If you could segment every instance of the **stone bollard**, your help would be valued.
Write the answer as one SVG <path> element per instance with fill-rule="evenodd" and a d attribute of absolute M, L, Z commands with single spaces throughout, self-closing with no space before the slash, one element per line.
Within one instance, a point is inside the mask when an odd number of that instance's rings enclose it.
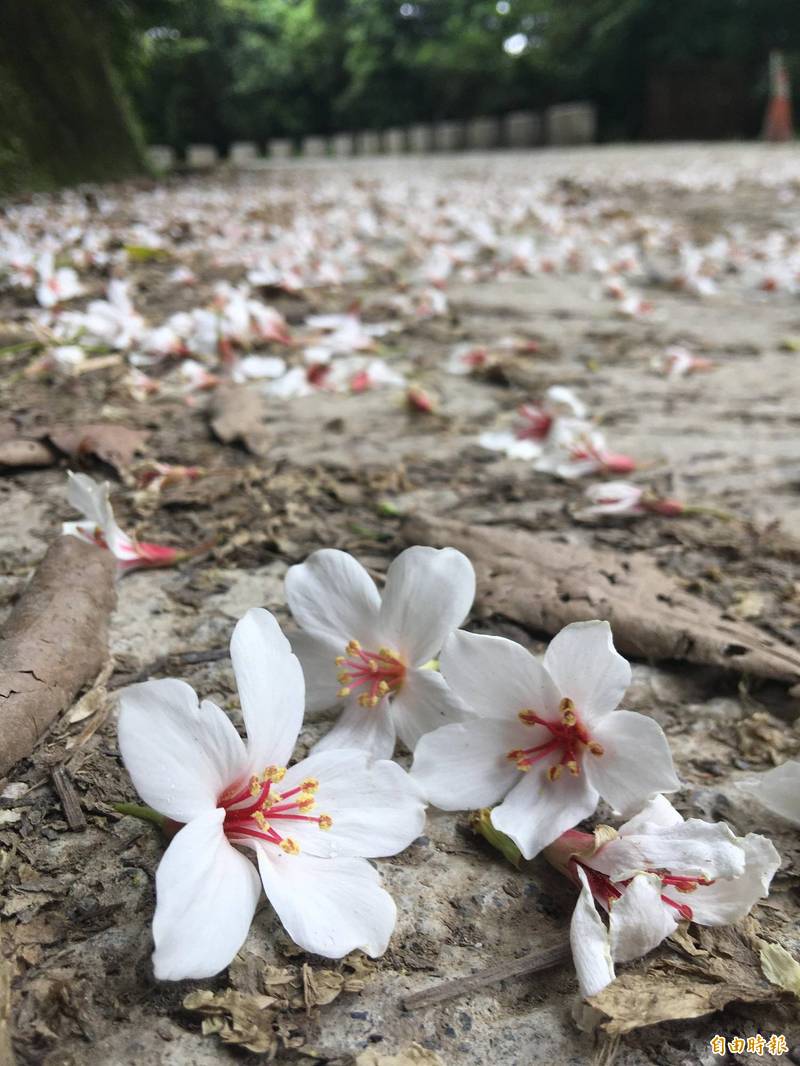
<path fill-rule="evenodd" d="M 352 133 L 346 132 L 342 132 L 334 135 L 331 139 L 331 144 L 333 155 L 338 158 L 345 158 L 354 155 L 354 138 Z"/>
<path fill-rule="evenodd" d="M 542 124 L 539 115 L 532 112 L 514 112 L 505 116 L 504 123 L 504 141 L 506 146 L 510 148 L 524 148 L 540 144 L 542 135 Z"/>
<path fill-rule="evenodd" d="M 384 150 L 389 154 L 403 154 L 407 149 L 407 131 L 401 128 L 390 128 L 385 131 L 383 136 Z"/>
<path fill-rule="evenodd" d="M 230 164 L 234 166 L 239 166 L 253 161 L 257 159 L 259 154 L 257 145 L 253 142 L 234 142 L 229 146 L 228 159 Z"/>
<path fill-rule="evenodd" d="M 475 150 L 489 150 L 497 147 L 500 142 L 500 123 L 498 119 L 493 117 L 484 117 L 469 121 L 466 125 L 466 144 L 468 148 Z"/>
<path fill-rule="evenodd" d="M 418 124 L 410 127 L 408 131 L 408 139 L 410 152 L 422 153 L 431 152 L 433 145 L 433 131 L 431 126 L 423 124 Z"/>
<path fill-rule="evenodd" d="M 285 138 L 278 138 L 269 140 L 268 145 L 268 153 L 271 159 L 290 159 L 294 153 L 294 145 L 292 140 Z"/>
<path fill-rule="evenodd" d="M 174 149 L 170 146 L 158 145 L 153 145 L 148 147 L 147 152 L 150 164 L 156 170 L 162 172 L 170 171 L 174 168 L 176 158 Z"/>
<path fill-rule="evenodd" d="M 188 146 L 186 160 L 188 167 L 192 169 L 208 169 L 214 167 L 218 161 L 218 155 L 216 147 L 206 144 L 193 144 Z"/>
<path fill-rule="evenodd" d="M 584 102 L 577 102 L 551 106 L 546 113 L 547 141 L 548 145 L 577 145 L 594 143 L 596 136 L 596 111 L 594 105 Z"/>
<path fill-rule="evenodd" d="M 457 151 L 463 147 L 463 137 L 464 131 L 461 123 L 450 121 L 444 121 L 436 124 L 433 131 L 434 147 L 437 151 Z"/>
<path fill-rule="evenodd" d="M 301 150 L 303 156 L 309 158 L 324 158 L 328 153 L 328 143 L 326 137 L 315 135 L 308 135 L 303 140 Z"/>
<path fill-rule="evenodd" d="M 357 151 L 359 155 L 369 156 L 379 154 L 381 150 L 380 136 L 379 131 L 369 130 L 358 132 L 356 139 Z"/>

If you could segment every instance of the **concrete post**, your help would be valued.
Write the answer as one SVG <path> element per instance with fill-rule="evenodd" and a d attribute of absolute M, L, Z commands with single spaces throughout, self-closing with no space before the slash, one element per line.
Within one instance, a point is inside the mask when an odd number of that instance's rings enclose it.
<path fill-rule="evenodd" d="M 284 138 L 274 138 L 269 140 L 268 145 L 268 152 L 271 159 L 289 159 L 294 153 L 294 145 L 292 140 Z"/>
<path fill-rule="evenodd" d="M 359 155 L 374 155 L 379 154 L 381 150 L 380 135 L 378 131 L 370 130 L 366 130 L 357 134 L 356 139 L 357 150 Z"/>
<path fill-rule="evenodd" d="M 557 105 L 549 108 L 546 115 L 547 143 L 551 145 L 577 145 L 594 143 L 596 136 L 596 112 L 592 103 L 577 102 Z"/>
<path fill-rule="evenodd" d="M 328 153 L 328 143 L 326 138 L 322 136 L 306 136 L 302 143 L 302 156 L 309 158 L 320 158 L 325 157 Z"/>
<path fill-rule="evenodd" d="M 434 148 L 439 151 L 457 151 L 463 147 L 464 139 L 464 131 L 461 123 L 450 121 L 438 122 L 434 127 L 433 138 L 434 136 Z"/>
<path fill-rule="evenodd" d="M 208 169 L 214 167 L 218 162 L 218 155 L 216 147 L 206 144 L 193 144 L 188 146 L 186 159 L 188 167 L 192 169 Z"/>
<path fill-rule="evenodd" d="M 417 153 L 422 153 L 431 152 L 433 145 L 433 131 L 431 126 L 423 124 L 418 124 L 410 127 L 408 131 L 408 138 L 410 151 Z"/>
<path fill-rule="evenodd" d="M 354 138 L 352 133 L 345 132 L 334 135 L 331 139 L 331 143 L 333 155 L 338 158 L 345 158 L 354 155 Z"/>
<path fill-rule="evenodd" d="M 230 145 L 228 155 L 228 159 L 231 165 L 236 166 L 250 162 L 257 159 L 259 154 L 258 147 L 254 142 L 235 142 Z"/>
<path fill-rule="evenodd" d="M 147 151 L 149 160 L 151 165 L 155 170 L 163 172 L 169 171 L 173 169 L 175 165 L 175 151 L 171 146 L 157 145 L 153 145 L 148 147 Z"/>
<path fill-rule="evenodd" d="M 407 149 L 407 130 L 400 128 L 392 128 L 386 130 L 383 137 L 384 143 L 384 150 L 389 154 L 403 154 Z"/>
<path fill-rule="evenodd" d="M 504 137 L 505 145 L 510 148 L 524 148 L 540 144 L 542 136 L 542 124 L 539 115 L 532 112 L 513 112 L 504 117 Z"/>
<path fill-rule="evenodd" d="M 489 150 L 497 147 L 500 142 L 500 121 L 493 117 L 484 117 L 471 120 L 466 125 L 466 145 L 469 149 L 478 150 Z"/>

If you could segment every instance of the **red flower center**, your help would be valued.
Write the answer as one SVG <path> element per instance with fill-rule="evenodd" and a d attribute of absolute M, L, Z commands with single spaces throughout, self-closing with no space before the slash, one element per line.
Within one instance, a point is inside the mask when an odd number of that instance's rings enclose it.
<path fill-rule="evenodd" d="M 543 726 L 551 736 L 542 743 L 526 749 L 513 749 L 506 757 L 515 761 L 520 770 L 527 771 L 536 763 L 555 754 L 559 759 L 549 767 L 547 776 L 552 781 L 558 779 L 565 768 L 573 775 L 580 774 L 580 760 L 585 747 L 596 757 L 604 754 L 604 747 L 590 737 L 584 725 L 579 721 L 574 703 L 570 698 L 563 698 L 559 707 L 561 718 L 554 721 L 545 719 L 532 710 L 519 711 L 519 719 L 527 725 Z"/>
<path fill-rule="evenodd" d="M 361 706 L 373 708 L 384 698 L 397 692 L 402 685 L 407 668 L 397 653 L 382 647 L 377 653 L 363 649 L 358 641 L 353 638 L 346 647 L 346 655 L 336 657 L 336 664 L 339 669 L 338 677 L 341 687 L 337 695 L 343 699 L 357 689 L 362 689 L 357 701 Z"/>
<path fill-rule="evenodd" d="M 225 808 L 223 830 L 231 843 L 246 844 L 254 840 L 260 840 L 280 847 L 289 854 L 297 854 L 300 849 L 296 842 L 276 828 L 276 822 L 284 832 L 288 827 L 286 823 L 297 822 L 316 823 L 321 830 L 328 830 L 332 824 L 331 816 L 324 814 L 314 816 L 309 813 L 315 806 L 314 794 L 320 783 L 311 777 L 296 787 L 281 793 L 275 786 L 285 777 L 286 768 L 268 767 L 260 777 L 254 775 L 244 787 L 235 786 L 220 797 L 217 804 Z"/>
<path fill-rule="evenodd" d="M 623 895 L 625 889 L 631 884 L 632 878 L 615 883 L 605 874 L 593 869 L 576 859 L 572 859 L 570 865 L 575 868 L 580 866 L 587 878 L 592 895 L 609 912 L 612 904 Z M 691 893 L 701 886 L 711 885 L 714 881 L 701 877 L 689 877 L 673 875 L 664 869 L 647 870 L 661 880 L 663 888 L 671 887 L 680 893 Z M 675 901 L 662 893 L 661 898 L 663 903 L 675 909 L 682 919 L 692 921 L 693 911 L 689 905 Z M 572 877 L 579 884 L 577 874 L 573 872 Z"/>

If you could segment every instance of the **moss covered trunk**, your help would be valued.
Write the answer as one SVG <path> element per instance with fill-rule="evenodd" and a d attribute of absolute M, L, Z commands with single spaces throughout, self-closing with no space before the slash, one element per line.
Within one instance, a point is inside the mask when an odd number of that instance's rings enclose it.
<path fill-rule="evenodd" d="M 0 195 L 84 181 L 116 179 L 144 169 L 142 146 L 133 120 L 111 64 L 107 39 L 94 5 L 84 0 L 1 0 L 0 5 Z"/>

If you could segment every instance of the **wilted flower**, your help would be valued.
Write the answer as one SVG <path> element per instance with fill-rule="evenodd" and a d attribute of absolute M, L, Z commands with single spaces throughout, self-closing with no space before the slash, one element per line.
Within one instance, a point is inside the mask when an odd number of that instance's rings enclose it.
<path fill-rule="evenodd" d="M 582 511 L 583 515 L 638 515 L 650 513 L 673 517 L 684 513 L 685 507 L 681 502 L 673 499 L 659 497 L 630 482 L 614 481 L 589 486 L 586 490 L 586 495 L 590 500 L 592 505 Z"/>
<path fill-rule="evenodd" d="M 451 548 L 412 547 L 401 553 L 389 567 L 382 597 L 366 570 L 349 554 L 329 548 L 314 552 L 304 563 L 289 568 L 286 579 L 286 596 L 292 615 L 303 631 L 292 640 L 305 672 L 309 710 L 321 710 L 344 700 L 346 710 L 315 750 L 346 746 L 364 748 L 386 758 L 393 753 L 397 734 L 410 750 L 424 733 L 461 716 L 462 709 L 448 690 L 440 674 L 427 667 L 452 631 L 464 621 L 474 599 L 475 583 L 473 567 L 465 555 Z"/>
<path fill-rule="evenodd" d="M 550 643 L 542 664 L 520 645 L 503 638 L 456 631 L 442 647 L 441 667 L 446 683 L 474 716 L 424 735 L 416 746 L 411 774 L 430 802 L 444 810 L 461 810 L 493 806 L 492 825 L 512 839 L 528 859 L 594 811 L 600 797 L 625 815 L 638 808 L 656 793 L 679 788 L 667 741 L 658 723 L 642 714 L 616 709 L 630 681 L 630 665 L 614 649 L 608 622 L 594 621 L 568 624 Z"/>
<path fill-rule="evenodd" d="M 559 418 L 554 424 L 547 440 L 545 449 L 535 464 L 536 470 L 566 479 L 572 479 L 595 473 L 629 473 L 636 468 L 635 460 L 626 455 L 612 452 L 607 447 L 603 433 L 581 419 Z"/>
<path fill-rule="evenodd" d="M 684 820 L 664 796 L 657 796 L 638 814 L 616 831 L 604 825 L 591 834 L 570 830 L 544 850 L 545 858 L 580 887 L 580 895 L 572 918 L 570 940 L 582 996 L 594 996 L 615 978 L 614 962 L 627 962 L 651 951 L 676 929 L 681 919 L 709 926 L 730 925 L 749 913 L 758 900 L 767 896 L 772 878 L 780 863 L 780 857 L 769 839 L 753 834 L 738 839 L 725 823 L 710 823 L 695 819 Z M 595 907 L 595 901 L 609 916 L 608 930 Z"/>
<path fill-rule="evenodd" d="M 245 941 L 262 888 L 289 935 L 303 950 L 337 959 L 358 948 L 375 957 L 385 951 L 396 921 L 396 907 L 367 858 L 397 854 L 419 835 L 424 825 L 424 806 L 409 776 L 395 763 L 372 760 L 364 751 L 332 750 L 317 754 L 287 768 L 303 718 L 304 690 L 302 670 L 272 614 L 256 608 L 248 612 L 233 631 L 231 654 L 247 735 L 245 744 L 224 712 L 209 700 L 199 703 L 193 688 L 179 680 L 156 680 L 129 687 L 122 693 L 118 745 L 139 796 L 178 829 L 156 871 L 156 910 L 153 923 L 155 976 L 163 980 L 211 977 L 227 966 Z"/>

